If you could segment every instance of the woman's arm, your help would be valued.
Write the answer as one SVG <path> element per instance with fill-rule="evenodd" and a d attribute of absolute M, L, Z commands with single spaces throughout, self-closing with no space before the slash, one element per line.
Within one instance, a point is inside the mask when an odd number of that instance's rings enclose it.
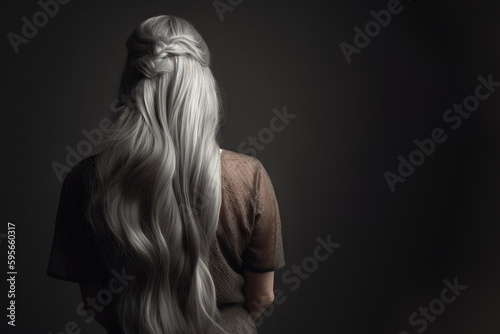
<path fill-rule="evenodd" d="M 245 284 L 245 289 L 244 291 L 246 298 L 245 306 L 249 312 L 253 320 L 255 322 L 262 313 L 274 300 L 274 294 L 273 290 L 274 284 L 274 271 L 259 273 L 246 270 L 244 270 Z"/>

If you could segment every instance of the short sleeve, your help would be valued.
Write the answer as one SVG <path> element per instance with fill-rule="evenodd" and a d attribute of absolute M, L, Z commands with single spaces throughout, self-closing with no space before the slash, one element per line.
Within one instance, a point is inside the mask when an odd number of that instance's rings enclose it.
<path fill-rule="evenodd" d="M 243 266 L 248 270 L 256 272 L 265 272 L 274 271 L 285 266 L 281 226 L 281 222 L 278 203 L 270 177 L 260 162 L 256 178 L 254 206 L 254 216 L 253 231 L 249 245 L 243 255 Z"/>
<path fill-rule="evenodd" d="M 100 267 L 95 253 L 90 249 L 88 241 L 89 230 L 86 215 L 86 208 L 90 199 L 89 191 L 85 177 L 86 173 L 82 163 L 78 163 L 65 177 L 60 195 L 51 250 L 47 270 L 47 275 L 54 278 L 74 282 L 97 282 L 100 278 Z"/>

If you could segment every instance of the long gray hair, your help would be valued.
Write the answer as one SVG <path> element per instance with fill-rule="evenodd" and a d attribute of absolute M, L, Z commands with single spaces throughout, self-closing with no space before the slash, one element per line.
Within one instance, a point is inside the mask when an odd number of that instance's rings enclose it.
<path fill-rule="evenodd" d="M 215 236 L 221 203 L 221 175 L 218 136 L 221 120 L 219 90 L 209 67 L 210 57 L 208 48 L 201 36 L 188 21 L 174 16 L 156 16 L 140 24 L 127 40 L 128 58 L 122 77 L 120 94 L 127 97 L 114 116 L 107 138 L 95 162 L 97 183 L 93 197 L 93 210 L 100 213 L 101 219 L 91 219 L 91 225 L 97 237 L 101 237 L 100 246 L 109 250 L 101 252 L 103 261 L 115 264 L 120 261 L 137 277 L 116 297 L 115 306 L 120 325 L 127 334 L 202 333 L 225 333 L 217 323 L 220 316 L 216 303 L 215 287 L 208 266 L 210 245 Z"/>

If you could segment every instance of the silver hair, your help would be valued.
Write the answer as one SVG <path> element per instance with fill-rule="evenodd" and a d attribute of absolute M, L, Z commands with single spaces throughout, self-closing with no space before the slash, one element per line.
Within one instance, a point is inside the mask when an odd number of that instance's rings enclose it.
<path fill-rule="evenodd" d="M 218 222 L 221 202 L 221 176 L 219 142 L 217 137 L 221 122 L 219 89 L 210 69 L 210 56 L 208 48 L 203 39 L 190 23 L 178 17 L 165 15 L 150 18 L 139 25 L 127 40 L 127 61 L 122 77 L 120 96 L 128 96 L 129 101 L 122 103 L 118 112 L 114 115 L 108 135 L 95 162 L 97 181 L 93 197 L 91 225 L 103 249 L 102 256 L 105 263 L 121 262 L 137 277 L 117 296 L 115 309 L 121 326 L 127 334 L 194 333 L 226 333 L 219 325 L 220 314 L 217 307 L 214 283 L 208 267 L 210 245 L 214 239 Z"/>

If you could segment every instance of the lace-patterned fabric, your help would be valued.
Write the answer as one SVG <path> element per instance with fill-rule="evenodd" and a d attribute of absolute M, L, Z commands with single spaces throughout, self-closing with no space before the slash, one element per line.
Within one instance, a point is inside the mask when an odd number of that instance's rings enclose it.
<path fill-rule="evenodd" d="M 222 201 L 216 237 L 211 246 L 209 267 L 216 287 L 217 303 L 222 315 L 221 326 L 230 333 L 257 333 L 255 325 L 244 305 L 244 269 L 256 272 L 266 272 L 279 269 L 285 265 L 279 208 L 270 177 L 259 160 L 233 151 L 223 150 L 221 154 L 221 173 Z M 99 282 L 107 274 L 99 262 L 98 254 L 86 246 L 84 234 L 86 222 L 84 213 L 90 197 L 89 186 L 92 181 L 91 165 L 95 156 L 90 156 L 74 167 L 64 180 L 59 203 L 51 252 L 46 274 L 54 278 L 75 282 Z"/>

